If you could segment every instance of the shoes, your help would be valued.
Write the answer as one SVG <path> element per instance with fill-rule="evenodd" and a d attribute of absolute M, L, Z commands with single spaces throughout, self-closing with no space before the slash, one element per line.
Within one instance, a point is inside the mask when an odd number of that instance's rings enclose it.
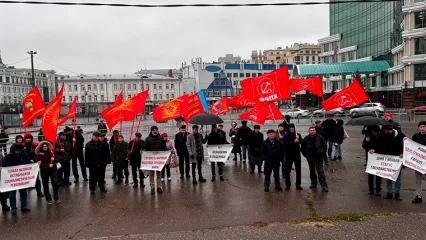
<path fill-rule="evenodd" d="M 13 217 L 14 216 L 17 215 L 17 211 L 15 210 L 14 209 L 11 213 Z"/>
<path fill-rule="evenodd" d="M 342 157 L 340 156 L 337 157 L 338 160 L 342 160 Z"/>
<path fill-rule="evenodd" d="M 269 188 L 264 188 L 264 192 L 269 192 Z"/>
<path fill-rule="evenodd" d="M 164 182 L 164 178 L 161 178 L 161 182 Z"/>
<path fill-rule="evenodd" d="M 121 184 L 122 182 L 123 181 L 119 178 L 115 183 L 117 184 Z"/>
<path fill-rule="evenodd" d="M 95 191 L 90 191 L 90 194 L 93 195 L 95 194 Z"/>
<path fill-rule="evenodd" d="M 9 212 L 11 210 L 9 206 L 5 205 L 7 206 L 3 206 L 2 208 L 2 212 Z"/>
<path fill-rule="evenodd" d="M 180 175 L 180 179 L 183 179 L 184 177 L 184 175 Z"/>
<path fill-rule="evenodd" d="M 159 193 L 163 193 L 163 192 L 162 188 L 157 188 L 157 192 Z"/>
<path fill-rule="evenodd" d="M 233 158 L 233 161 L 237 161 L 237 158 Z"/>
<path fill-rule="evenodd" d="M 285 190 L 290 190 L 290 186 L 286 186 Z"/>
<path fill-rule="evenodd" d="M 222 176 L 220 176 L 220 181 L 225 181 L 224 177 Z"/>
<path fill-rule="evenodd" d="M 74 181 L 74 183 L 78 183 L 79 181 L 79 179 L 77 177 Z"/>
<path fill-rule="evenodd" d="M 153 188 L 151 188 L 151 194 L 155 194 L 155 189 Z"/>
<path fill-rule="evenodd" d="M 70 182 L 68 182 L 63 185 L 68 185 L 69 186 L 73 184 Z"/>
<path fill-rule="evenodd" d="M 187 173 L 186 178 L 190 178 L 192 177 L 188 174 Z"/>
<path fill-rule="evenodd" d="M 115 179 L 116 177 L 116 175 L 112 175 L 112 179 Z"/>
<path fill-rule="evenodd" d="M 125 180 L 125 185 L 128 185 L 129 183 L 129 181 L 127 177 Z"/>
<path fill-rule="evenodd" d="M 212 177 L 211 181 L 214 182 L 215 180 L 215 176 L 212 176 Z"/>
<path fill-rule="evenodd" d="M 275 187 L 275 190 L 278 191 L 283 191 L 283 188 L 281 187 Z"/>
<path fill-rule="evenodd" d="M 328 187 L 324 187 L 323 190 L 325 192 L 329 192 L 329 191 Z"/>
<path fill-rule="evenodd" d="M 168 177 L 167 180 L 170 181 L 173 179 L 170 177 Z"/>
<path fill-rule="evenodd" d="M 106 193 L 108 191 L 104 188 L 103 188 L 99 190 L 101 191 L 99 192 L 103 192 Z"/>
<path fill-rule="evenodd" d="M 45 196 L 42 192 L 38 192 L 37 195 L 37 197 L 42 198 Z"/>
<path fill-rule="evenodd" d="M 416 196 L 415 199 L 412 200 L 412 203 L 421 203 L 422 202 L 422 198 L 418 196 Z"/>
<path fill-rule="evenodd" d="M 205 178 L 201 177 L 201 179 L 200 177 L 198 181 L 201 182 L 206 182 L 207 180 Z"/>
<path fill-rule="evenodd" d="M 368 194 L 369 195 L 374 195 L 374 191 L 372 190 L 370 190 Z"/>
<path fill-rule="evenodd" d="M 29 212 L 32 210 L 27 207 L 24 208 L 22 208 L 21 211 L 24 212 Z"/>
<path fill-rule="evenodd" d="M 375 196 L 376 195 L 377 196 L 381 196 L 381 192 L 380 191 L 376 192 Z"/>
<path fill-rule="evenodd" d="M 51 200 L 47 200 L 47 204 L 50 205 L 54 204 L 53 203 L 53 201 Z"/>
<path fill-rule="evenodd" d="M 264 172 L 262 170 L 258 170 L 258 173 L 261 174 Z"/>
<path fill-rule="evenodd" d="M 143 187 L 144 189 L 145 185 L 143 180 L 140 180 L 139 185 L 140 185 L 142 189 Z"/>
<path fill-rule="evenodd" d="M 251 169 L 250 174 L 254 174 L 254 170 L 252 170 Z"/>
<path fill-rule="evenodd" d="M 133 188 L 138 188 L 138 186 L 139 186 L 137 182 L 133 184 Z"/>
<path fill-rule="evenodd" d="M 316 185 L 312 185 L 311 184 L 310 189 L 316 189 L 318 187 Z"/>
<path fill-rule="evenodd" d="M 385 193 L 387 194 L 382 198 L 387 199 L 392 199 L 393 198 L 393 194 L 389 193 Z"/>
<path fill-rule="evenodd" d="M 198 184 L 197 180 L 195 179 L 193 179 L 192 183 L 194 184 Z"/>
<path fill-rule="evenodd" d="M 60 199 L 56 199 L 55 202 L 57 204 L 59 204 L 61 202 Z"/>
<path fill-rule="evenodd" d="M 296 189 L 299 190 L 303 190 L 303 188 L 299 185 L 300 186 L 296 186 Z"/>
<path fill-rule="evenodd" d="M 84 178 L 84 182 L 88 182 L 89 180 L 86 178 Z"/>
<path fill-rule="evenodd" d="M 337 156 L 333 158 L 332 157 L 331 161 L 336 161 L 337 160 Z"/>
<path fill-rule="evenodd" d="M 395 200 L 400 201 L 402 201 L 402 197 L 401 199 L 400 194 L 395 194 Z"/>
<path fill-rule="evenodd" d="M 245 164 L 246 162 L 246 160 L 243 160 L 242 163 Z"/>

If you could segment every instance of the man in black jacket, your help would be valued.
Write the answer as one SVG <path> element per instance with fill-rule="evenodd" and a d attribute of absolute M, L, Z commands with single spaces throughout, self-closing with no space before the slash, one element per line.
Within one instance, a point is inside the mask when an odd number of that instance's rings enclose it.
<path fill-rule="evenodd" d="M 147 151 L 166 151 L 168 150 L 166 144 L 164 140 L 160 135 L 158 131 L 158 127 L 156 126 L 152 126 L 151 131 L 149 135 L 145 140 L 145 145 L 144 150 Z M 161 171 L 156 171 L 152 170 L 149 174 L 150 174 L 150 180 L 151 194 L 155 194 L 155 182 L 154 180 L 156 174 L 157 176 L 157 190 L 158 194 L 163 192 L 162 188 L 161 175 Z"/>
<path fill-rule="evenodd" d="M 251 130 L 247 125 L 247 121 L 242 121 L 242 126 L 238 129 L 237 133 L 237 137 L 240 138 L 240 142 L 242 147 L 243 162 L 244 164 L 247 158 L 247 154 L 248 152 L 248 157 L 250 157 L 250 153 L 249 142 Z"/>
<path fill-rule="evenodd" d="M 336 125 L 336 121 L 333 119 L 333 115 L 331 114 L 329 114 L 327 119 L 321 124 L 324 128 L 324 139 L 328 145 L 328 156 L 330 160 L 332 157 L 332 153 L 334 142 L 334 133 Z"/>
<path fill-rule="evenodd" d="M 97 184 L 101 192 L 106 192 L 105 185 L 103 177 L 103 172 L 105 168 L 107 160 L 100 157 L 104 155 L 104 143 L 101 143 L 99 139 L 100 137 L 100 133 L 95 131 L 92 135 L 92 140 L 86 143 L 85 147 L 85 151 L 86 167 L 89 168 L 89 189 L 92 194 L 96 193 L 95 192 Z"/>
<path fill-rule="evenodd" d="M 183 179 L 185 174 L 186 178 L 190 178 L 190 170 L 189 155 L 187 147 L 187 139 L 189 134 L 186 130 L 186 125 L 181 125 L 180 130 L 180 132 L 176 134 L 175 139 L 174 141 L 179 160 L 179 164 L 180 178 Z"/>
<path fill-rule="evenodd" d="M 426 121 L 420 121 L 418 124 L 419 132 L 414 134 L 412 138 L 413 141 L 426 147 Z M 416 196 L 412 201 L 412 203 L 418 203 L 422 202 L 422 194 L 421 196 L 422 188 L 422 175 L 419 171 L 415 171 L 416 181 Z"/>
<path fill-rule="evenodd" d="M 74 177 L 74 183 L 78 183 L 79 181 L 79 174 L 77 164 L 77 160 L 79 163 L 81 171 L 84 181 L 88 181 L 87 176 L 87 175 L 83 153 L 84 142 L 84 138 L 80 132 L 76 131 L 75 134 L 75 138 L 74 136 L 74 132 L 75 130 L 68 127 L 65 127 L 64 132 L 66 135 L 67 140 L 70 144 L 72 153 L 70 153 L 71 158 L 72 170 Z"/>
<path fill-rule="evenodd" d="M 20 143 L 14 143 L 13 146 L 14 151 L 7 155 L 2 161 L 2 167 L 9 167 L 27 164 L 31 164 L 31 163 L 27 157 L 23 152 L 23 145 Z M 21 211 L 26 212 L 32 211 L 27 207 L 27 200 L 28 196 L 27 189 L 19 189 L 21 204 Z M 9 191 L 9 199 L 12 212 L 11 212 L 13 216 L 17 214 L 16 199 L 16 190 L 12 191 Z"/>
<path fill-rule="evenodd" d="M 206 137 L 207 141 L 207 145 L 214 145 L 229 144 L 218 129 L 216 124 L 213 124 L 212 127 L 212 132 Z M 223 171 L 223 167 L 224 163 L 220 162 L 217 163 L 220 179 L 220 181 L 224 181 Z M 215 181 L 216 171 L 215 173 L 216 162 L 211 162 L 212 177 L 211 181 Z"/>
<path fill-rule="evenodd" d="M 107 133 L 108 130 L 106 125 L 102 119 L 98 125 L 98 128 L 97 128 L 100 134 L 101 133 Z"/>
<path fill-rule="evenodd" d="M 4 155 L 5 157 L 7 153 L 7 149 L 6 145 L 9 140 L 10 140 L 8 134 L 6 133 L 4 129 L 2 129 L 0 133 L 0 154 L 2 149 L 3 149 L 4 153 Z"/>
<path fill-rule="evenodd" d="M 103 180 L 104 184 L 106 184 L 105 178 L 106 170 L 106 166 L 109 164 L 111 164 L 111 152 L 109 147 L 109 143 L 105 133 L 100 133 L 100 137 L 99 140 L 102 145 L 103 143 L 102 154 L 101 158 L 104 159 L 104 163 L 103 168 L 101 172 L 101 176 Z"/>
<path fill-rule="evenodd" d="M 118 130 L 114 130 L 113 132 L 113 136 L 111 138 L 109 143 L 110 147 L 111 152 L 112 150 L 116 144 L 118 144 L 119 131 Z M 113 172 L 112 179 L 116 179 L 117 177 L 117 162 L 115 161 L 111 164 L 113 164 Z M 123 178 L 123 177 L 122 173 L 119 173 L 118 178 L 119 180 Z"/>
<path fill-rule="evenodd" d="M 285 176 L 286 186 L 286 190 L 289 190 L 291 185 L 290 174 L 294 162 L 296 173 L 296 190 L 304 190 L 301 186 L 301 164 L 300 147 L 300 143 L 303 137 L 298 133 L 296 133 L 295 126 L 293 123 L 288 124 L 289 130 L 285 135 L 284 139 L 284 143 L 286 155 L 286 171 Z"/>
<path fill-rule="evenodd" d="M 393 129 L 398 131 L 400 133 L 402 132 L 401 125 L 397 122 L 393 120 L 393 116 L 392 113 L 386 113 L 385 116 L 386 121 L 390 122 L 389 123 L 389 125 L 391 125 Z"/>
<path fill-rule="evenodd" d="M 328 192 L 328 186 L 325 175 L 323 167 L 323 155 L 326 150 L 327 145 L 323 137 L 316 134 L 315 127 L 309 127 L 309 135 L 304 138 L 302 144 L 302 152 L 303 156 L 307 159 L 309 166 L 310 172 L 310 176 L 311 184 L 310 189 L 317 189 L 318 178 L 324 192 Z M 318 177 L 317 177 L 316 173 L 318 173 Z"/>
<path fill-rule="evenodd" d="M 315 122 L 315 126 L 316 134 L 317 134 L 321 136 L 325 139 L 324 132 L 324 127 L 320 124 L 323 123 L 319 120 L 316 120 Z M 323 157 L 324 162 L 328 165 L 329 163 L 329 161 L 327 156 L 327 152 L 324 152 Z"/>
<path fill-rule="evenodd" d="M 145 146 L 145 142 L 141 139 L 143 134 L 139 133 L 135 133 L 135 138 L 129 142 L 128 147 L 128 157 L 130 161 L 130 164 L 132 168 L 133 188 L 137 188 L 138 186 L 138 178 L 137 174 L 139 173 L 139 178 L 140 186 L 141 188 L 145 187 L 144 180 L 145 177 L 142 170 L 140 169 L 141 165 L 141 155 L 143 150 Z"/>
<path fill-rule="evenodd" d="M 362 146 L 367 152 L 368 155 L 369 150 L 377 148 L 379 148 L 380 141 L 382 136 L 381 135 L 381 131 L 379 125 L 374 125 L 376 126 L 370 126 L 366 129 L 364 130 L 369 133 L 368 134 L 364 139 Z M 375 189 L 376 193 L 376 197 L 381 195 L 381 185 L 382 179 L 380 176 L 376 176 L 371 174 L 368 174 L 369 195 L 373 195 Z M 374 177 L 376 180 L 376 187 L 374 187 Z M 367 155 L 367 159 L 368 161 L 368 157 Z"/>
<path fill-rule="evenodd" d="M 258 125 L 254 125 L 254 130 L 251 134 L 250 141 L 249 146 L 250 144 L 250 156 L 249 161 L 251 170 L 250 173 L 254 173 L 256 166 L 258 166 L 258 173 L 262 173 L 262 165 L 263 161 L 262 156 L 260 151 L 261 149 L 262 144 L 264 140 L 264 136 L 262 132 L 260 132 L 260 126 Z"/>
<path fill-rule="evenodd" d="M 271 129 L 267 131 L 268 138 L 262 143 L 261 150 L 262 159 L 265 161 L 264 173 L 265 177 L 264 184 L 264 191 L 269 193 L 269 189 L 271 178 L 272 171 L 274 173 L 275 187 L 276 191 L 283 191 L 283 190 L 280 184 L 279 168 L 280 166 L 281 160 L 284 156 L 284 152 L 282 144 L 276 139 L 274 130 Z"/>

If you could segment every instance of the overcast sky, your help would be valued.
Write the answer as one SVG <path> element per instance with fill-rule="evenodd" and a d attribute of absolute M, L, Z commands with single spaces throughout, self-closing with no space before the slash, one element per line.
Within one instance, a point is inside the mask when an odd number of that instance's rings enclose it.
<path fill-rule="evenodd" d="M 328 5 L 308 6 L 213 8 L 136 8 L 66 6 L 4 4 L 0 4 L 0 46 L 3 62 L 8 64 L 24 60 L 15 64 L 16 67 L 30 67 L 27 51 L 33 50 L 38 52 L 34 67 L 42 69 L 53 69 L 61 74 L 73 75 L 83 73 L 132 73 L 139 69 L 174 68 L 185 61 L 189 62 L 191 58 L 202 57 L 203 61 L 213 61 L 227 53 L 232 53 L 249 60 L 252 50 L 261 50 L 289 46 L 295 42 L 317 43 L 317 39 L 329 35 L 328 20 Z M 225 3 L 260 3 L 266 0 L 110 0 L 89 0 L 86 2 L 103 2 L 156 4 Z M 304 2 L 308 0 L 275 0 L 269 2 Z M 79 2 L 75 0 L 66 0 L 70 2 Z"/>

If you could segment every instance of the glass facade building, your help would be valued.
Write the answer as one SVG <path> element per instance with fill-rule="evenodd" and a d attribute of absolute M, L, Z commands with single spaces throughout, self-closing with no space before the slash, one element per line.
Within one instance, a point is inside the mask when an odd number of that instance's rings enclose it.
<path fill-rule="evenodd" d="M 396 2 L 369 2 L 371 3 L 353 1 L 353 3 L 330 4 L 330 35 L 341 34 L 342 38 L 340 44 L 340 49 L 356 45 L 358 46 L 357 53 L 357 59 L 368 57 L 372 56 L 372 60 L 387 60 L 392 61 L 391 49 L 396 46 L 402 43 L 402 37 L 401 37 L 403 17 L 402 8 L 402 1 Z"/>

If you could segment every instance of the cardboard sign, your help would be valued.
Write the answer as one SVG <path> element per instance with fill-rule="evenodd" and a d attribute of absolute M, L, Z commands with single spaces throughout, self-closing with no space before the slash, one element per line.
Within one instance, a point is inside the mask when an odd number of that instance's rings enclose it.
<path fill-rule="evenodd" d="M 39 170 L 39 166 L 38 163 L 28 164 L 9 167 L 5 167 L 1 168 L 0 181 L 0 192 L 5 192 L 22 189 L 31 188 L 35 186 L 36 181 Z"/>
<path fill-rule="evenodd" d="M 209 159 L 210 162 L 225 162 L 228 160 L 230 153 L 231 155 L 232 148 L 233 148 L 231 144 L 227 144 L 223 145 L 210 145 L 207 147 Z"/>
<path fill-rule="evenodd" d="M 144 151 L 141 157 L 141 170 L 146 170 L 161 171 L 166 163 L 171 153 L 170 151 Z"/>
<path fill-rule="evenodd" d="M 394 156 L 377 154 L 373 153 L 373 154 L 368 153 L 368 160 L 367 164 L 366 173 L 382 177 L 382 178 L 389 179 L 395 181 L 396 181 L 400 173 L 402 166 L 403 159 L 398 156 Z"/>
<path fill-rule="evenodd" d="M 423 174 L 426 174 L 426 146 L 417 143 L 409 139 L 408 139 L 404 141 L 404 148 L 403 165 L 413 169 Z"/>

